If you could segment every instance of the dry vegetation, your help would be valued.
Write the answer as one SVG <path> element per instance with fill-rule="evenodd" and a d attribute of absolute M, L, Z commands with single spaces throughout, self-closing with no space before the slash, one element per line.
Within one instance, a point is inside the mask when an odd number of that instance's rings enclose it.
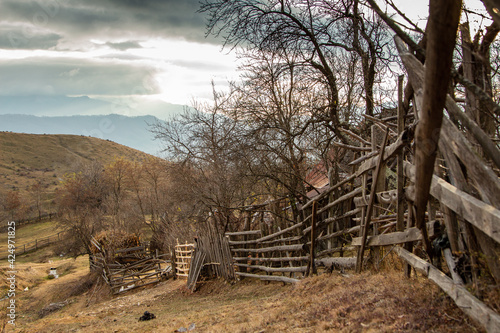
<path fill-rule="evenodd" d="M 186 288 L 184 280 L 169 280 L 156 286 L 118 297 L 111 297 L 102 281 L 93 286 L 82 281 L 90 282 L 85 257 L 74 260 L 68 259 L 57 262 L 58 271 L 67 272 L 59 279 L 47 280 L 46 275 L 51 264 L 27 264 L 19 267 L 20 290 L 29 285 L 29 291 L 19 290 L 17 297 L 19 308 L 16 332 L 171 332 L 194 323 L 196 332 L 318 332 L 322 331 L 359 332 L 392 332 L 397 331 L 420 332 L 434 332 L 481 331 L 437 287 L 424 278 L 404 279 L 400 271 L 388 270 L 377 273 L 343 274 L 336 272 L 306 279 L 295 285 L 284 285 L 280 283 L 265 283 L 247 279 L 232 285 L 219 281 L 206 282 L 197 293 L 192 293 Z M 156 319 L 144 322 L 137 321 L 146 310 L 156 315 Z M 63 309 L 50 311 L 48 304 L 64 302 Z"/>
<path fill-rule="evenodd" d="M 55 189 L 59 187 L 66 174 L 79 171 L 79 165 L 95 160 L 104 165 L 109 164 L 119 157 L 125 157 L 130 160 L 142 160 L 152 157 L 147 154 L 111 141 L 90 137 L 71 135 L 43 135 L 0 132 L 0 149 L 2 153 L 0 159 L 0 203 L 4 206 L 5 212 L 9 211 L 9 201 L 19 201 L 19 206 L 11 204 L 16 206 L 14 216 L 9 217 L 18 220 L 37 216 L 36 207 L 38 201 L 41 205 L 40 212 L 45 214 L 50 212 L 55 213 L 55 207 L 53 203 Z"/>

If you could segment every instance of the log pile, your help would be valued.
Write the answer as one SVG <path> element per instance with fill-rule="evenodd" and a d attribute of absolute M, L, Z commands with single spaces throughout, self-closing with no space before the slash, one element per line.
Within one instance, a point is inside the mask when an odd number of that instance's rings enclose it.
<path fill-rule="evenodd" d="M 167 277 L 171 274 L 171 265 L 165 260 L 156 255 L 150 255 L 146 250 L 145 246 L 141 245 L 136 235 L 129 235 L 122 233 L 103 233 L 91 238 L 93 249 L 93 254 L 89 257 L 91 269 L 100 271 L 103 279 L 110 286 L 113 293 L 117 294 L 140 287 L 156 283 Z M 114 247 L 118 245 L 132 245 L 132 247 Z"/>

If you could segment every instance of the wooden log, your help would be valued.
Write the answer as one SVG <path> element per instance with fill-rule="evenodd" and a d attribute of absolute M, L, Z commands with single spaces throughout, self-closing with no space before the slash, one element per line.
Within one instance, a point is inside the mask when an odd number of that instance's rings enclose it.
<path fill-rule="evenodd" d="M 353 166 L 358 164 L 374 156 L 378 155 L 378 151 L 373 151 L 360 157 L 356 159 L 348 164 L 349 166 Z"/>
<path fill-rule="evenodd" d="M 382 145 L 380 149 L 379 160 L 376 169 L 374 173 L 370 199 L 367 209 L 366 218 L 363 226 L 362 227 L 362 236 L 361 245 L 358 251 L 356 270 L 357 273 L 360 273 L 362 269 L 362 265 L 364 254 L 366 240 L 368 235 L 368 231 L 375 197 L 376 187 L 383 163 L 383 158 L 385 149 L 387 142 L 389 130 L 387 129 L 385 133 Z"/>
<path fill-rule="evenodd" d="M 340 257 L 336 258 L 328 258 L 316 259 L 317 266 L 318 265 L 322 265 L 326 267 L 330 266 L 348 268 L 353 268 L 356 266 L 356 262 L 357 258 L 355 257 Z"/>
<path fill-rule="evenodd" d="M 342 219 L 348 217 L 355 215 L 361 212 L 361 210 L 360 208 L 356 208 L 356 209 L 350 211 L 340 216 L 332 217 L 330 217 L 318 222 L 318 226 L 321 227 L 325 226 L 326 225 Z M 312 227 L 308 227 L 303 230 L 303 234 L 305 234 L 309 232 L 311 228 Z"/>
<path fill-rule="evenodd" d="M 500 244 L 500 211 L 494 207 L 483 202 L 460 190 L 437 176 L 433 176 L 433 181 L 430 190 L 430 194 L 449 208 L 490 237 Z M 415 167 L 408 162 L 405 162 L 404 170 L 407 177 L 413 179 L 415 172 Z"/>
<path fill-rule="evenodd" d="M 397 199 L 396 210 L 397 214 L 396 231 L 404 231 L 404 215 L 405 211 L 404 202 L 404 173 L 403 166 L 404 156 L 402 151 L 399 151 L 397 159 L 397 187 L 396 191 Z M 403 75 L 398 76 L 398 136 L 404 131 L 405 123 L 404 112 L 405 114 L 403 99 Z"/>
<path fill-rule="evenodd" d="M 340 128 L 339 130 L 347 134 L 357 140 L 363 144 L 370 146 L 368 145 L 372 144 L 368 141 L 364 139 L 358 135 L 346 129 Z"/>
<path fill-rule="evenodd" d="M 241 276 L 255 278 L 257 278 L 261 280 L 276 281 L 288 283 L 296 283 L 300 281 L 300 280 L 283 276 L 263 275 L 253 274 L 240 272 L 236 272 L 236 275 Z"/>
<path fill-rule="evenodd" d="M 308 266 L 285 267 L 270 267 L 259 265 L 253 265 L 237 263 L 236 262 L 235 266 L 261 270 L 269 273 L 278 272 L 306 272 Z"/>
<path fill-rule="evenodd" d="M 252 257 L 248 256 L 250 257 L 234 257 L 233 260 L 236 261 L 245 261 L 266 262 L 276 262 L 297 261 L 304 261 L 308 259 L 309 258 L 308 256 L 290 257 L 272 257 L 268 258 L 262 257 Z"/>
<path fill-rule="evenodd" d="M 302 251 L 302 244 L 296 244 L 294 245 L 286 245 L 270 247 L 251 249 L 237 248 L 239 249 L 231 249 L 233 253 L 234 252 L 242 252 L 259 253 L 263 253 L 277 251 Z"/>
<path fill-rule="evenodd" d="M 412 128 L 408 128 L 400 134 L 395 142 L 387 147 L 384 152 L 383 159 L 384 162 L 400 151 L 413 137 L 413 132 Z M 379 159 L 379 154 L 376 156 L 372 157 L 361 164 L 357 171 L 354 175 L 358 177 L 377 166 Z"/>
<path fill-rule="evenodd" d="M 266 236 L 260 238 L 256 240 L 259 243 L 272 239 L 289 232 L 294 230 L 303 226 L 303 222 L 300 222 L 292 226 L 282 230 Z"/>
<path fill-rule="evenodd" d="M 452 298 L 459 308 L 473 319 L 480 323 L 488 332 L 500 332 L 500 315 L 495 312 L 467 291 L 464 287 L 453 282 L 453 280 L 429 263 L 400 247 L 395 247 L 395 252 L 402 258 L 415 268 L 424 274 L 435 283 Z"/>
<path fill-rule="evenodd" d="M 381 128 L 384 132 L 387 128 L 388 127 L 392 127 L 397 128 L 397 124 L 394 124 L 387 122 L 384 121 L 375 117 L 365 114 L 363 114 L 364 117 L 378 124 L 382 125 L 382 128 Z"/>
<path fill-rule="evenodd" d="M 233 236 L 250 235 L 261 235 L 261 231 L 259 230 L 250 230 L 250 231 L 232 232 L 226 232 L 225 235 L 229 236 Z"/>
<path fill-rule="evenodd" d="M 425 222 L 425 212 L 429 195 L 437 149 L 437 144 L 442 121 L 443 108 L 445 104 L 452 63 L 452 58 L 461 9 L 461 1 L 430 2 L 429 20 L 426 33 L 427 37 L 426 64 L 424 77 L 422 105 L 418 124 L 415 135 L 416 143 L 415 159 L 417 170 L 415 181 L 416 191 L 415 197 L 416 217 L 417 226 L 421 229 L 425 248 L 429 256 L 433 255 L 431 245 L 426 233 Z M 411 83 L 415 91 L 419 88 L 412 81 Z M 408 72 L 412 71 L 407 67 Z"/>
<path fill-rule="evenodd" d="M 312 206 L 311 232 L 310 238 L 311 242 L 310 249 L 310 254 L 309 263 L 307 269 L 308 275 L 311 276 L 314 274 L 317 274 L 317 272 L 315 264 L 315 260 L 316 238 L 316 233 L 317 211 L 317 202 L 314 202 Z"/>
<path fill-rule="evenodd" d="M 229 245 L 235 246 L 236 245 L 248 245 L 260 243 L 256 240 L 248 240 L 246 241 L 229 241 Z"/>
<path fill-rule="evenodd" d="M 334 141 L 333 144 L 335 146 L 351 150 L 358 151 L 371 151 L 371 149 L 367 147 L 361 147 L 349 145 Z"/>
<path fill-rule="evenodd" d="M 401 232 L 396 232 L 367 237 L 367 241 L 366 246 L 385 246 L 398 244 L 422 240 L 422 235 L 421 231 L 417 228 L 413 227 Z M 354 246 L 360 246 L 362 241 L 362 237 L 353 238 L 351 245 Z"/>
<path fill-rule="evenodd" d="M 279 238 L 273 240 L 263 241 L 258 244 L 266 245 L 280 243 L 298 242 L 298 241 L 302 240 L 302 237 L 300 236 L 293 236 L 295 237 Z M 282 236 L 283 235 L 279 236 L 282 237 Z"/>
<path fill-rule="evenodd" d="M 358 225 L 350 228 L 341 230 L 336 232 L 319 237 L 318 240 L 320 240 L 320 241 L 336 237 L 347 234 L 359 232 L 359 231 L 361 228 L 362 227 Z"/>

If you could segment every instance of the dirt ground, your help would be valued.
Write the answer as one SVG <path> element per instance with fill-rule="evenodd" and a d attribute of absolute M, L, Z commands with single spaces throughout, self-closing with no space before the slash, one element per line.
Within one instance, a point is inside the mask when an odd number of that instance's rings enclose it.
<path fill-rule="evenodd" d="M 482 331 L 434 285 L 423 277 L 405 279 L 400 271 L 356 274 L 350 272 L 343 274 L 336 272 L 306 279 L 294 285 L 285 285 L 275 282 L 269 283 L 248 279 L 232 284 L 216 281 L 205 282 L 195 294 L 186 289 L 184 280 L 169 280 L 147 289 L 133 291 L 119 296 L 110 296 L 106 285 L 100 283 L 79 295 L 77 288 L 86 278 L 86 271 L 76 263 L 74 269 L 68 268 L 68 273 L 58 279 L 39 281 L 26 291 L 20 291 L 17 297 L 18 309 L 15 332 L 175 332 L 191 326 L 193 332 L 432 332 L 478 332 Z M 59 310 L 51 312 L 45 307 L 52 302 L 62 302 L 64 306 Z M 146 310 L 157 318 L 147 321 L 138 321 Z M 7 332 L 15 331 L 7 324 L 5 328 Z M 2 307 L 7 306 L 4 300 Z"/>

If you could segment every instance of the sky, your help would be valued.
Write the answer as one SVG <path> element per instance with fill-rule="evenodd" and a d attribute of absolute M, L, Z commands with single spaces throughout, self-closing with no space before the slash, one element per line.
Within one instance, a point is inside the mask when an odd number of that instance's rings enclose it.
<path fill-rule="evenodd" d="M 206 16 L 197 12 L 200 0 L 0 0 L 0 113 L 28 113 L 40 115 L 62 115 L 81 114 L 87 105 L 87 114 L 117 113 L 127 115 L 140 115 L 151 114 L 161 117 L 162 111 L 168 108 L 167 103 L 185 105 L 191 105 L 193 101 L 210 101 L 212 94 L 211 81 L 220 89 L 227 87 L 228 81 L 238 79 L 236 55 L 222 48 L 222 39 L 205 38 Z M 398 4 L 413 18 L 426 18 L 428 1 L 414 1 L 398 0 Z M 67 97 L 90 97 L 90 102 L 80 98 L 78 107 L 71 107 L 73 100 Z M 420 24 L 424 28 L 425 20 Z"/>
<path fill-rule="evenodd" d="M 115 112 L 130 115 L 151 114 L 165 103 L 190 105 L 194 99 L 201 101 L 210 100 L 212 95 L 211 80 L 222 90 L 228 81 L 237 78 L 235 55 L 222 50 L 222 40 L 205 37 L 206 18 L 198 10 L 200 0 L 1 0 L 0 5 L 0 99 L 42 96 L 52 99 L 87 96 L 95 100 L 112 102 L 114 109 L 105 108 L 95 109 L 97 113 Z M 65 113 L 72 114 L 71 107 Z M 27 112 L 24 108 L 18 112 Z"/>

